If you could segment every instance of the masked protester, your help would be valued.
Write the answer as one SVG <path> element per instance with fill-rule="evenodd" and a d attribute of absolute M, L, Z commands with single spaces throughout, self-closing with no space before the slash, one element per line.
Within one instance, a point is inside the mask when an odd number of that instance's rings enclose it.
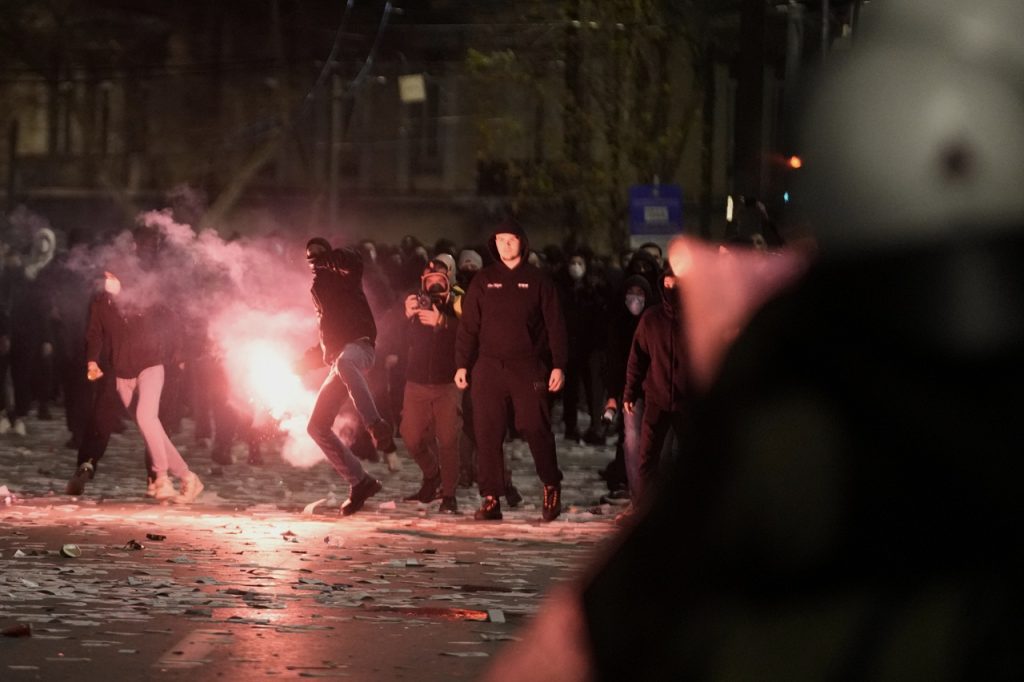
<path fill-rule="evenodd" d="M 639 443 L 640 425 L 643 413 L 643 397 L 634 399 L 633 413 L 622 414 L 622 400 L 626 377 L 626 371 L 635 332 L 644 312 L 657 303 L 646 278 L 639 275 L 633 275 L 625 279 L 621 302 L 610 315 L 609 338 L 605 378 L 607 397 L 604 408 L 604 420 L 614 427 L 617 438 L 615 459 L 599 473 L 607 483 L 611 499 L 628 499 L 628 480 L 639 477 L 639 470 L 634 468 L 627 478 L 626 461 L 634 464 L 638 461 L 636 453 Z"/>
<path fill-rule="evenodd" d="M 54 301 L 54 288 L 49 276 L 54 270 L 53 262 L 56 240 L 54 232 L 48 228 L 40 228 L 34 233 L 30 251 L 21 270 L 14 270 L 8 284 L 10 290 L 10 371 L 15 405 L 10 420 L 14 433 L 26 435 L 26 419 L 33 405 L 37 406 L 36 416 L 41 420 L 53 419 L 49 407 L 54 395 L 55 353 L 58 333 L 58 323 Z"/>
<path fill-rule="evenodd" d="M 347 248 L 333 249 L 324 238 L 313 238 L 306 245 L 306 257 L 314 276 L 311 291 L 319 322 L 320 344 L 306 352 L 304 365 L 309 366 L 318 358 L 331 369 L 318 394 L 308 425 L 308 432 L 341 477 L 351 486 L 350 495 L 341 508 L 342 515 L 350 515 L 359 511 L 367 499 L 381 490 L 382 484 L 364 471 L 360 462 L 333 430 L 333 423 L 345 401 L 349 397 L 381 452 L 392 453 L 396 450 L 391 425 L 381 418 L 366 380 L 366 374 L 374 364 L 377 330 L 374 318 L 362 288 L 363 260 L 357 251 Z"/>
<path fill-rule="evenodd" d="M 565 325 L 555 286 L 547 275 L 525 261 L 530 247 L 521 225 L 508 220 L 497 227 L 489 243 L 496 261 L 478 272 L 466 293 L 457 341 L 455 383 L 461 390 L 470 386 L 470 367 L 472 367 L 472 400 L 476 413 L 475 425 L 482 504 L 474 515 L 477 520 L 497 520 L 502 518 L 499 497 L 505 492 L 503 443 L 509 426 L 507 404 L 511 401 L 517 431 L 528 442 L 543 487 L 542 518 L 552 522 L 561 512 L 561 478 L 551 426 L 549 394 L 562 389 L 567 358 L 567 343 Z"/>
<path fill-rule="evenodd" d="M 164 364 L 175 360 L 174 314 L 163 306 L 140 307 L 123 300 L 125 294 L 121 280 L 115 271 L 104 272 L 104 291 L 93 298 L 86 335 L 87 378 L 91 381 L 101 380 L 106 375 L 99 363 L 105 352 L 109 354 L 110 366 L 115 378 L 114 387 L 124 407 L 129 407 L 137 396 L 135 419 L 146 444 L 152 476 L 152 496 L 159 500 L 172 500 L 177 503 L 192 503 L 204 489 L 202 481 L 188 466 L 168 436 L 159 419 L 159 405 L 165 377 Z M 100 453 L 85 453 L 79 449 L 80 466 L 75 478 L 83 485 L 91 477 Z M 180 492 L 175 489 L 169 474 L 180 480 Z M 108 421 L 111 415 L 103 415 L 96 421 Z M 97 407 L 106 411 L 110 407 L 104 402 Z"/>
<path fill-rule="evenodd" d="M 683 431 L 683 415 L 690 398 L 689 366 L 683 329 L 680 298 L 676 288 L 676 277 L 668 270 L 662 275 L 661 304 L 641 316 L 630 349 L 622 398 L 623 411 L 629 418 L 642 413 L 639 423 L 639 441 L 635 450 L 631 447 L 625 450 L 627 474 L 633 473 L 628 482 L 634 507 L 644 502 L 657 475 L 663 452 L 670 430 L 680 439 Z M 638 307 L 638 302 L 634 299 L 626 303 Z"/>
<path fill-rule="evenodd" d="M 470 282 L 477 272 L 483 267 L 483 263 L 481 255 L 476 251 L 472 249 L 464 249 L 459 254 L 457 262 L 458 273 L 456 278 L 457 282 L 463 290 L 468 289 Z"/>
<path fill-rule="evenodd" d="M 604 429 L 600 422 L 601 404 L 604 394 L 602 373 L 607 342 L 606 330 L 607 324 L 606 293 L 598 278 L 589 273 L 587 253 L 577 252 L 570 255 L 566 268 L 556 275 L 556 282 L 565 316 L 568 339 L 568 355 L 565 384 L 562 395 L 564 439 L 575 442 L 583 441 L 591 445 L 603 445 L 605 441 Z M 588 428 L 582 434 L 578 426 L 578 413 L 581 403 L 589 418 Z"/>
<path fill-rule="evenodd" d="M 405 316 L 408 321 L 406 332 L 406 379 L 401 427 L 402 439 L 422 472 L 423 479 L 419 490 L 403 499 L 428 503 L 441 496 L 440 513 L 457 513 L 456 491 L 459 477 L 459 443 L 462 426 L 461 405 L 462 393 L 450 380 L 455 371 L 454 354 L 458 320 L 454 307 L 455 300 L 448 277 L 450 255 L 447 259 L 435 258 L 423 272 L 420 291 L 405 298 Z"/>

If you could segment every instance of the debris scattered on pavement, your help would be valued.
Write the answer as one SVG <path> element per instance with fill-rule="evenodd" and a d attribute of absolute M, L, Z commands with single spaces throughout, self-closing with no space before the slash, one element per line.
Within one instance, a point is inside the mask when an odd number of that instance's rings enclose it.
<path fill-rule="evenodd" d="M 17 637 L 32 637 L 32 632 L 31 625 L 27 623 L 20 623 L 5 627 L 0 631 L 3 637 L 19 638 Z"/>
<path fill-rule="evenodd" d="M 69 558 L 77 558 L 81 556 L 82 552 L 78 545 L 72 544 L 65 544 L 61 547 L 60 552 L 61 556 Z"/>

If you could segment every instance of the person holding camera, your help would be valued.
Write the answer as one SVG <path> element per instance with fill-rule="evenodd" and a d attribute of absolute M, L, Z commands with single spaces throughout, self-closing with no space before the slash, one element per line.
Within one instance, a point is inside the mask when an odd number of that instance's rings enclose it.
<path fill-rule="evenodd" d="M 422 471 L 423 477 L 420 489 L 403 499 L 428 503 L 441 496 L 439 512 L 457 513 L 456 489 L 459 477 L 459 444 L 462 427 L 461 392 L 453 383 L 457 318 L 455 310 L 456 297 L 453 293 L 447 263 L 435 258 L 423 271 L 420 291 L 405 298 L 405 315 L 409 323 L 406 333 L 406 380 L 400 433 L 412 457 Z"/>

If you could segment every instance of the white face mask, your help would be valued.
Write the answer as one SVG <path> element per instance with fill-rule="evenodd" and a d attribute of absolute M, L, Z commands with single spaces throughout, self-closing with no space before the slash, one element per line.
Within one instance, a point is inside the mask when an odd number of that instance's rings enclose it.
<path fill-rule="evenodd" d="M 645 299 L 643 296 L 627 295 L 625 301 L 627 307 L 633 316 L 638 316 L 643 312 L 645 304 Z"/>
<path fill-rule="evenodd" d="M 584 276 L 585 268 L 582 264 L 574 263 L 568 266 L 568 272 L 570 276 L 573 280 L 579 280 Z"/>
<path fill-rule="evenodd" d="M 104 281 L 104 290 L 111 295 L 114 296 L 118 295 L 121 291 L 121 284 L 119 280 L 108 276 Z"/>

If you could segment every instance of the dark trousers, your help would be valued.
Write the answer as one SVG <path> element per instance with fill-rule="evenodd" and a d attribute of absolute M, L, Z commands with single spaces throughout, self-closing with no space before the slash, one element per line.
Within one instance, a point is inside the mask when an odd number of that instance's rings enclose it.
<path fill-rule="evenodd" d="M 558 467 L 554 436 L 551 429 L 550 408 L 548 389 L 548 371 L 536 358 L 507 362 L 481 356 L 473 368 L 470 382 L 471 398 L 473 402 L 476 440 L 478 452 L 479 486 L 481 495 L 497 497 L 505 493 L 505 474 L 503 444 L 508 427 L 507 404 L 511 402 L 516 430 L 529 445 L 537 473 L 544 485 L 555 485 L 561 482 L 562 474 Z"/>
<path fill-rule="evenodd" d="M 642 500 L 651 490 L 661 463 L 662 454 L 670 431 L 673 431 L 678 439 L 682 437 L 684 425 L 684 419 L 681 412 L 667 410 L 649 403 L 644 406 L 639 439 L 639 474 L 636 478 L 636 485 L 632 476 L 629 483 L 633 499 Z"/>
<path fill-rule="evenodd" d="M 593 352 L 579 355 L 570 354 L 565 373 L 565 383 L 562 392 L 563 419 L 567 436 L 578 430 L 578 411 L 581 399 L 590 418 L 588 425 L 591 428 L 597 428 L 602 410 L 601 401 L 604 391 L 601 377 L 603 358 L 601 353 Z"/>
<path fill-rule="evenodd" d="M 41 343 L 12 342 L 10 357 L 10 367 L 14 396 L 14 417 L 26 417 L 34 403 L 38 403 L 39 409 L 45 409 L 53 396 L 54 372 L 54 354 L 44 358 L 40 349 Z"/>
<path fill-rule="evenodd" d="M 8 373 L 10 366 L 10 352 L 4 354 L 0 354 L 0 414 L 8 413 L 12 421 L 14 417 L 13 409 L 13 405 L 8 405 L 7 384 Z"/>
<path fill-rule="evenodd" d="M 87 422 L 78 451 L 77 466 L 90 461 L 95 468 L 107 449 L 111 434 L 121 425 L 125 408 L 116 390 L 116 382 L 112 371 L 108 371 L 102 378 L 90 384 L 90 406 Z"/>
<path fill-rule="evenodd" d="M 438 385 L 407 382 L 405 387 L 404 408 L 401 426 L 401 436 L 407 448 L 426 478 L 436 476 L 440 473 L 443 496 L 455 496 L 459 478 L 459 445 L 462 426 L 461 406 L 462 392 L 452 383 Z"/>
<path fill-rule="evenodd" d="M 222 364 L 208 354 L 195 359 L 186 365 L 187 385 L 190 392 L 191 413 L 194 425 L 194 440 L 209 439 L 213 436 L 216 410 L 220 403 L 227 400 L 226 376 Z"/>
<path fill-rule="evenodd" d="M 86 378 L 87 365 L 84 354 L 80 356 L 64 357 L 59 370 L 64 401 L 66 424 L 74 443 L 81 444 L 91 419 L 93 386 Z"/>

